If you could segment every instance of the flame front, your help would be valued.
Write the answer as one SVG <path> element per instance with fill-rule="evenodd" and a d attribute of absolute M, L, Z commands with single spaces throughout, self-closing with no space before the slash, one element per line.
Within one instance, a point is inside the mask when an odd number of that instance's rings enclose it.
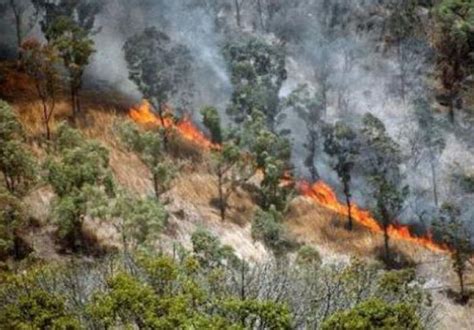
<path fill-rule="evenodd" d="M 189 117 L 185 117 L 176 122 L 169 111 L 166 112 L 162 119 L 153 113 L 151 104 L 145 99 L 141 104 L 130 109 L 129 116 L 137 123 L 146 126 L 164 127 L 165 128 L 174 129 L 185 139 L 193 142 L 206 149 L 214 149 L 219 147 L 212 143 L 192 122 Z"/>
<path fill-rule="evenodd" d="M 340 202 L 332 188 L 322 181 L 319 181 L 312 185 L 307 182 L 301 182 L 298 186 L 300 193 L 328 209 L 329 209 L 340 215 L 347 216 L 348 212 L 348 207 Z M 395 224 L 391 224 L 388 229 L 388 233 L 391 238 L 402 240 L 421 245 L 433 251 L 446 251 L 447 249 L 433 240 L 431 234 L 429 233 L 425 236 L 417 236 L 412 233 L 408 225 Z M 373 232 L 382 233 L 383 231 L 378 221 L 371 215 L 369 211 L 361 209 L 356 204 L 351 204 L 351 213 L 353 220 Z"/>
<path fill-rule="evenodd" d="M 176 130 L 182 137 L 197 144 L 207 150 L 212 149 L 219 150 L 220 146 L 214 144 L 194 125 L 190 119 L 186 117 L 176 123 L 168 110 L 162 121 L 152 110 L 152 106 L 148 101 L 144 100 L 139 106 L 133 107 L 130 111 L 129 116 L 137 123 L 146 126 L 171 128 Z M 333 189 L 321 180 L 313 184 L 304 181 L 297 184 L 300 194 L 309 198 L 313 201 L 334 212 L 343 216 L 347 216 L 348 212 L 348 207 L 339 201 Z M 430 232 L 425 236 L 417 236 L 411 233 L 409 226 L 397 224 L 391 224 L 388 229 L 389 236 L 392 238 L 406 241 L 420 245 L 434 251 L 446 251 L 447 249 L 433 240 Z M 382 233 L 383 231 L 377 220 L 366 210 L 360 208 L 355 204 L 351 204 L 351 212 L 353 220 L 373 232 Z M 294 180 L 288 172 L 282 179 L 281 186 L 287 186 L 294 184 Z"/>

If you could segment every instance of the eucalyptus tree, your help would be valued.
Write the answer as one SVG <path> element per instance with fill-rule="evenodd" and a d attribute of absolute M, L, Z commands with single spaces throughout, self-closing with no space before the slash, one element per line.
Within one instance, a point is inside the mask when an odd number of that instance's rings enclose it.
<path fill-rule="evenodd" d="M 373 115 L 368 113 L 363 118 L 363 125 L 361 129 L 361 160 L 364 165 L 364 172 L 370 187 L 371 204 L 371 208 L 374 213 L 380 220 L 380 224 L 384 234 L 384 257 L 386 262 L 391 262 L 389 243 L 389 229 L 396 221 L 396 217 L 400 215 L 409 191 L 408 186 L 403 184 L 404 176 L 401 171 L 401 166 L 403 162 L 403 156 L 399 146 L 389 135 L 382 121 Z"/>

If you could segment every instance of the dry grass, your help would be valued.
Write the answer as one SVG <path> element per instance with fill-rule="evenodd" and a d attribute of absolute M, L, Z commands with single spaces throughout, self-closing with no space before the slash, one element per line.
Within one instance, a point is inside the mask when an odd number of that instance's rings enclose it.
<path fill-rule="evenodd" d="M 306 198 L 302 197 L 298 197 L 291 203 L 287 217 L 287 225 L 300 242 L 311 244 L 342 254 L 349 254 L 361 257 L 369 257 L 373 258 L 379 256 L 383 250 L 383 235 L 371 232 L 354 222 L 354 230 L 350 232 L 345 228 L 347 219 L 330 211 Z M 417 245 L 403 241 L 391 239 L 390 243 L 393 250 L 404 256 L 409 260 L 418 261 L 438 255 L 438 254 Z"/>

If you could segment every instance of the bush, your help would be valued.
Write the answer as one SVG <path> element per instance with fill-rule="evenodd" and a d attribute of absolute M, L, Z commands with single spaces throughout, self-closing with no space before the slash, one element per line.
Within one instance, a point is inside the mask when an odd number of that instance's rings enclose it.
<path fill-rule="evenodd" d="M 389 304 L 377 299 L 371 299 L 358 305 L 351 310 L 336 313 L 323 323 L 322 330 L 340 330 L 391 329 L 408 329 L 413 330 L 422 329 L 421 322 L 411 306 L 406 304 Z"/>
<path fill-rule="evenodd" d="M 17 118 L 8 104 L 0 100 L 0 171 L 3 175 L 6 188 L 12 193 L 19 194 L 24 193 L 34 181 L 35 177 L 35 163 L 32 155 L 23 144 L 24 134 L 23 130 Z"/>

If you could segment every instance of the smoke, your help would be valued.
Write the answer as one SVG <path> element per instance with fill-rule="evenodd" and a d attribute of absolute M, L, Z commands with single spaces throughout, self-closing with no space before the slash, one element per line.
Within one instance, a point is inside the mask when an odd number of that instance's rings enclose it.
<path fill-rule="evenodd" d="M 402 221 L 418 221 L 426 214 L 434 215 L 433 185 L 429 162 L 425 159 L 415 161 L 417 124 L 414 120 L 413 100 L 421 96 L 432 101 L 434 94 L 432 90 L 433 53 L 426 41 L 426 37 L 412 38 L 402 43 L 399 49 L 388 47 L 385 38 L 389 12 L 386 5 L 390 0 L 306 0 L 302 1 L 281 1 L 281 9 L 271 18 L 264 14 L 265 23 L 263 29 L 252 2 L 247 2 L 241 13 L 242 29 L 247 33 L 257 34 L 270 41 L 285 40 L 288 52 L 287 67 L 289 76 L 280 93 L 282 99 L 300 84 L 307 83 L 314 89 L 327 88 L 328 108 L 325 120 L 330 123 L 344 119 L 358 129 L 360 125 L 360 117 L 368 111 L 383 121 L 390 135 L 400 144 L 407 159 L 403 169 L 412 191 Z M 128 38 L 150 26 L 157 26 L 174 39 L 190 48 L 194 61 L 194 74 L 192 78 L 196 89 L 192 108 L 198 109 L 205 105 L 217 106 L 223 117 L 233 91 L 221 46 L 230 36 L 228 29 L 236 29 L 231 3 L 219 12 L 219 20 L 224 21 L 227 29 L 218 29 L 216 19 L 210 11 L 193 0 L 170 1 L 158 0 L 117 0 L 104 2 L 104 6 L 96 21 L 102 30 L 94 36 L 97 50 L 87 71 L 87 82 L 109 86 L 139 101 L 140 93 L 129 79 L 122 48 Z M 472 152 L 448 124 L 442 132 L 447 146 L 436 162 L 436 175 L 440 201 L 467 197 L 452 181 L 453 163 L 463 171 L 474 168 Z M 287 119 L 283 127 L 292 130 L 293 159 L 298 175 L 307 176 L 303 163 L 305 156 L 304 146 L 306 135 L 304 123 L 293 113 L 287 110 Z M 341 187 L 328 159 L 321 149 L 316 163 L 321 176 L 334 187 Z M 353 183 L 355 201 L 366 206 L 368 186 L 362 176 L 355 176 Z M 14 32 L 2 19 L 0 28 L 4 36 L 2 42 L 12 45 Z M 417 13 L 421 21 L 427 20 L 428 10 L 420 6 Z"/>

